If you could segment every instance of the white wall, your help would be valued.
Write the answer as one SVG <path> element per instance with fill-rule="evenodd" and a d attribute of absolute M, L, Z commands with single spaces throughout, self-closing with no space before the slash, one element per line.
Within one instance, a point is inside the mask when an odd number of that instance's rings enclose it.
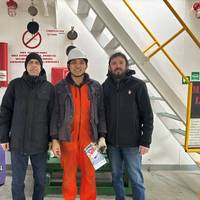
<path fill-rule="evenodd" d="M 105 79 L 107 71 L 107 56 L 92 36 L 77 17 L 68 6 L 65 0 L 57 0 L 57 16 L 52 8 L 50 11 L 50 17 L 45 17 L 41 14 L 37 16 L 37 20 L 40 24 L 40 29 L 43 39 L 41 46 L 35 51 L 48 51 L 49 53 L 56 54 L 57 58 L 56 59 L 60 62 L 57 66 L 65 65 L 66 62 L 65 49 L 71 42 L 66 39 L 65 35 L 61 35 L 58 37 L 49 37 L 46 33 L 46 29 L 53 29 L 56 27 L 62 30 L 63 28 L 66 32 L 70 30 L 71 26 L 74 26 L 79 35 L 78 39 L 74 43 L 74 44 L 84 50 L 89 59 L 89 63 L 88 72 L 92 78 L 99 80 L 101 82 Z M 164 126 L 159 119 L 155 116 L 155 125 L 152 148 L 149 154 L 144 157 L 144 164 L 173 164 L 177 165 L 182 164 L 193 164 L 190 158 L 183 150 Z M 29 22 L 31 18 L 27 13 L 25 8 L 19 7 L 16 18 L 8 18 L 5 2 L 0 1 L 0 27 L 4 27 L 0 31 L 0 42 L 9 42 L 9 60 L 11 55 L 16 52 L 25 51 L 30 51 L 22 43 L 21 39 L 22 35 L 26 28 L 27 22 Z M 150 42 L 143 41 L 143 35 L 141 30 L 139 29 L 128 20 L 124 20 L 132 18 L 132 16 L 125 16 L 129 12 L 124 13 L 124 8 L 119 7 L 119 0 L 106 0 L 107 4 L 112 7 L 112 11 L 118 10 L 120 19 L 123 19 L 123 23 L 128 24 L 127 32 L 132 33 L 132 37 L 137 40 L 139 46 L 143 48 Z M 9 80 L 10 80 L 21 75 L 24 70 L 23 64 L 9 64 Z M 164 71 L 168 75 L 170 80 L 181 81 L 180 76 L 178 79 L 169 74 L 169 69 L 166 70 L 165 66 L 158 64 L 159 69 Z M 44 64 L 48 75 L 48 79 L 50 80 L 50 75 L 51 67 L 56 66 L 53 64 Z M 182 50 L 177 55 L 182 63 L 184 51 L 183 49 L 184 45 L 181 40 L 179 45 L 182 45 Z M 164 41 L 167 37 L 166 34 L 174 32 L 170 28 L 165 28 L 168 32 L 160 38 Z M 144 2 L 143 6 L 149 13 L 148 5 L 150 5 L 149 0 Z M 5 89 L 0 88 L 0 97 L 4 94 Z M 153 22 L 155 18 L 151 15 L 155 13 L 150 13 L 150 18 Z M 156 34 L 160 35 L 158 28 Z M 178 26 L 174 24 L 174 29 Z M 60 23 L 55 24 L 56 20 Z M 138 9 L 140 4 L 138 0 Z M 190 59 L 193 60 L 192 54 Z M 160 19 L 165 19 L 165 15 L 164 17 Z"/>

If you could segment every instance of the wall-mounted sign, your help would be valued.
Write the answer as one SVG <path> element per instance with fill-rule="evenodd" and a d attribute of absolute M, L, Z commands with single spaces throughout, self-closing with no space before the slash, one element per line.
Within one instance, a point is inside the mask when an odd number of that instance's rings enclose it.
<path fill-rule="evenodd" d="M 40 54 L 41 58 L 42 56 L 43 63 L 48 64 L 59 64 L 58 55 L 56 54 L 52 54 L 46 51 L 36 51 L 36 53 Z M 15 54 L 11 54 L 10 61 L 10 63 L 19 64 L 24 64 L 25 60 L 27 56 L 30 52 L 31 51 L 22 51 L 24 52 L 20 52 Z"/>
<path fill-rule="evenodd" d="M 42 38 L 40 33 L 38 32 L 34 34 L 32 34 L 28 31 L 27 31 L 23 34 L 22 39 L 22 41 L 25 46 L 30 49 L 34 49 L 38 47 L 39 47 L 40 43 L 41 45 Z"/>
<path fill-rule="evenodd" d="M 45 69 L 47 73 L 47 78 L 50 78 L 50 73 L 51 67 L 59 66 L 63 66 L 66 64 L 65 47 L 66 49 L 65 36 L 65 32 L 64 30 L 56 29 L 40 29 L 40 31 L 35 34 L 30 33 L 22 27 L 20 28 L 19 26 L 19 29 L 17 33 L 15 43 L 14 42 L 9 50 L 9 52 L 8 59 L 10 71 L 8 75 L 9 79 L 10 80 L 15 78 L 21 74 L 23 69 L 25 68 L 23 68 L 26 57 L 30 52 L 36 52 L 42 57 Z M 3 78 L 3 74 L 0 74 L 1 78 Z M 53 35 L 48 35 L 48 34 L 52 34 Z"/>
<path fill-rule="evenodd" d="M 200 81 L 200 72 L 192 72 L 191 75 L 191 80 L 194 81 Z"/>
<path fill-rule="evenodd" d="M 186 76 L 187 78 L 193 82 L 197 82 L 200 81 L 200 72 L 191 72 L 191 75 L 190 76 Z M 187 83 L 183 77 L 182 80 L 182 84 L 187 84 Z"/>
<path fill-rule="evenodd" d="M 61 29 L 47 29 L 46 32 L 47 36 L 51 36 L 49 37 L 54 36 L 58 36 L 63 35 L 64 37 L 65 33 L 65 30 Z"/>
<path fill-rule="evenodd" d="M 196 151 L 200 151 L 200 82 L 193 82 L 192 90 L 191 105 L 189 105 L 191 108 L 190 114 L 190 118 L 188 138 L 188 144 L 187 148 L 190 149 L 199 149 Z"/>

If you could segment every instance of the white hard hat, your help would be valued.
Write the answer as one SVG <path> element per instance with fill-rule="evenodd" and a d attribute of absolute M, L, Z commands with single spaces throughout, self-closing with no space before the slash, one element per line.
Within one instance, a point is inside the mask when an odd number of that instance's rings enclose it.
<path fill-rule="evenodd" d="M 71 60 L 78 59 L 82 59 L 80 58 L 87 60 L 88 62 L 88 60 L 84 52 L 83 53 L 80 49 L 76 48 L 74 48 L 69 52 L 68 56 L 68 60 L 67 62 L 68 64 Z"/>

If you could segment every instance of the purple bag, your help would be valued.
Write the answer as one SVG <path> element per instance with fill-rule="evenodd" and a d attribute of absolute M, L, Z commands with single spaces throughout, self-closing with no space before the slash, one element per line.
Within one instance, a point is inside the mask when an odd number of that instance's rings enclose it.
<path fill-rule="evenodd" d="M 6 169 L 5 156 L 5 152 L 0 144 L 0 186 L 4 185 L 6 176 Z"/>

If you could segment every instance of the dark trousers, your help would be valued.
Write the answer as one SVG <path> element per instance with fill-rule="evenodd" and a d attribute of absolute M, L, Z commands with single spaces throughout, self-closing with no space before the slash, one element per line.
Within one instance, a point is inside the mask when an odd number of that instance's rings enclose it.
<path fill-rule="evenodd" d="M 44 196 L 45 183 L 46 169 L 47 156 L 47 152 L 30 155 L 23 154 L 16 152 L 11 152 L 11 158 L 12 178 L 12 194 L 13 200 L 25 200 L 24 187 L 25 187 L 24 183 L 29 157 L 30 159 L 33 171 L 34 185 L 34 190 L 32 198 L 32 200 L 43 200 Z"/>

